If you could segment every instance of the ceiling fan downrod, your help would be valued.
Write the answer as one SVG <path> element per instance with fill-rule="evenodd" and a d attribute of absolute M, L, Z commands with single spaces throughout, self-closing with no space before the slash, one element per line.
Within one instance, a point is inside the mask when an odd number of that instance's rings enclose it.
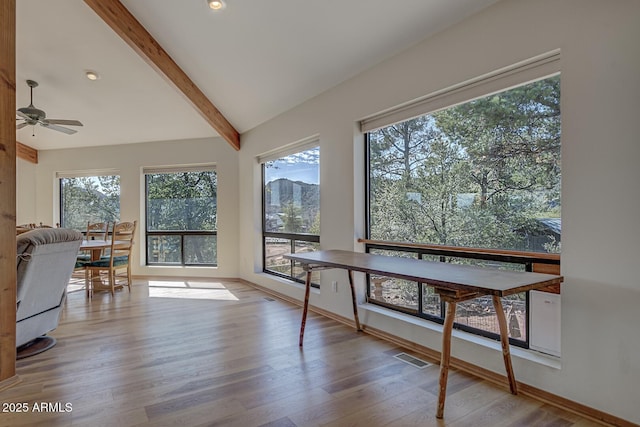
<path fill-rule="evenodd" d="M 36 81 L 32 80 L 26 80 L 27 85 L 30 87 L 30 106 L 33 107 L 33 88 L 37 87 L 39 85 Z"/>

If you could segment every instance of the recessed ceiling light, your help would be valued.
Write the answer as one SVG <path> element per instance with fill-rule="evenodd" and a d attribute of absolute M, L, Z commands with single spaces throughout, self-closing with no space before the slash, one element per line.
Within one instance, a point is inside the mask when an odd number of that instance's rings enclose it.
<path fill-rule="evenodd" d="M 87 78 L 90 80 L 94 81 L 99 79 L 100 77 L 98 73 L 94 71 L 86 71 L 85 73 Z"/>
<path fill-rule="evenodd" d="M 221 0 L 207 0 L 209 7 L 214 10 L 219 10 L 224 8 L 225 6 L 225 2 Z"/>

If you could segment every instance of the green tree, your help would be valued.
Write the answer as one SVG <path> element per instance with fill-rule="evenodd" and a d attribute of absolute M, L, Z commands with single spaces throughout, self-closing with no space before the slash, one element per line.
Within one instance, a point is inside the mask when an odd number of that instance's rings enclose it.
<path fill-rule="evenodd" d="M 61 178 L 61 225 L 66 228 L 70 228 L 80 231 L 85 231 L 88 222 L 114 222 L 120 220 L 120 176 L 92 176 L 65 178 Z"/>
<path fill-rule="evenodd" d="M 309 229 L 309 233 L 315 235 L 320 235 L 320 212 L 318 211 Z"/>
<path fill-rule="evenodd" d="M 370 134 L 370 208 L 371 236 L 378 239 L 413 241 L 450 245 L 523 249 L 525 235 L 539 232 L 541 225 L 535 218 L 547 215 L 559 215 L 560 197 L 560 104 L 559 77 L 552 77 L 385 128 Z"/>
<path fill-rule="evenodd" d="M 412 172 L 427 155 L 429 140 L 434 137 L 435 132 L 429 125 L 429 116 L 423 116 L 415 119 L 399 123 L 383 128 L 371 135 L 375 140 L 370 153 L 372 162 L 379 166 L 375 174 L 392 178 L 399 178 L 408 179 Z"/>
<path fill-rule="evenodd" d="M 195 172 L 159 173 L 146 174 L 147 186 L 147 231 L 215 231 L 217 226 L 217 176 L 215 171 L 199 171 Z M 186 236 L 182 236 L 185 241 L 182 246 L 179 236 L 169 236 L 157 238 L 155 244 L 160 248 L 164 258 L 158 261 L 165 262 L 180 262 L 179 254 L 184 247 L 186 262 L 201 264 L 210 263 L 217 258 L 217 247 L 212 236 Z"/>
<path fill-rule="evenodd" d="M 297 233 L 301 232 L 303 227 L 302 212 L 300 208 L 292 203 L 288 203 L 283 206 L 282 211 L 282 219 L 281 217 L 283 223 L 282 227 L 284 232 Z"/>
<path fill-rule="evenodd" d="M 560 107 L 559 76 L 516 88 L 435 113 L 436 126 L 450 138 L 465 149 L 472 167 L 470 176 L 480 188 L 480 205 L 485 208 L 489 200 L 511 191 L 520 192 L 529 192 L 541 189 L 555 190 L 559 195 L 560 169 Z"/>
<path fill-rule="evenodd" d="M 216 229 L 217 217 L 217 177 L 214 171 L 203 171 L 201 172 L 162 173 L 147 174 L 147 197 L 148 207 L 147 226 L 149 230 L 199 230 L 212 231 Z"/>

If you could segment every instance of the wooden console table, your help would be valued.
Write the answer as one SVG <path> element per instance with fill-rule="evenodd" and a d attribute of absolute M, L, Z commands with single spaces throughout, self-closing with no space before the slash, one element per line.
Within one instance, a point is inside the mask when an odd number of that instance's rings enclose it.
<path fill-rule="evenodd" d="M 285 255 L 285 258 L 301 263 L 306 273 L 306 284 L 303 311 L 300 332 L 299 345 L 302 347 L 309 300 L 311 274 L 314 270 L 336 268 L 347 270 L 352 299 L 354 318 L 357 330 L 361 330 L 357 309 L 352 271 L 375 274 L 423 283 L 433 287 L 447 306 L 443 329 L 438 402 L 436 417 L 443 418 L 451 345 L 451 336 L 456 310 L 456 303 L 487 295 L 492 296 L 500 331 L 500 337 L 504 362 L 511 393 L 517 395 L 517 386 L 512 366 L 509 345 L 507 324 L 500 297 L 562 283 L 563 277 L 558 275 L 500 270 L 463 265 L 338 250 L 327 250 L 305 253 Z"/>

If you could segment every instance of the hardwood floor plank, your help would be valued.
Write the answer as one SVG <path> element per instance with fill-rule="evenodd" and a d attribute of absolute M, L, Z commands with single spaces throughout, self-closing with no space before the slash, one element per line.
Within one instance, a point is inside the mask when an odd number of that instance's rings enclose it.
<path fill-rule="evenodd" d="M 207 426 L 214 422 L 219 418 L 223 419 L 245 411 L 241 404 L 232 397 L 227 397 L 212 402 L 190 407 L 165 414 L 163 417 L 152 419 L 145 423 L 140 424 L 136 427 L 165 427 L 180 426 L 184 427 L 199 426 Z"/>
<path fill-rule="evenodd" d="M 112 427 L 116 426 L 121 427 L 130 427 L 137 426 L 148 421 L 144 409 L 140 408 L 136 408 L 131 410 L 114 412 L 115 411 L 109 411 L 101 417 L 96 417 L 95 413 L 86 413 L 82 416 L 73 415 L 72 425 L 90 425 L 93 427 Z"/>
<path fill-rule="evenodd" d="M 505 392 L 490 384 L 481 381 L 477 381 L 467 387 L 447 396 L 447 400 L 445 408 L 445 416 L 444 420 L 436 420 L 435 416 L 436 412 L 437 393 L 433 393 L 429 387 L 420 387 L 420 389 L 427 393 L 433 404 L 429 404 L 419 407 L 410 408 L 405 414 L 397 413 L 398 418 L 387 425 L 394 427 L 424 425 L 455 425 L 456 421 L 483 408 L 503 396 Z M 459 373 L 452 369 L 450 378 L 451 380 Z M 433 380 L 428 381 L 431 384 Z"/>
<path fill-rule="evenodd" d="M 472 422 L 474 427 L 492 427 L 505 426 L 523 418 L 539 405 L 537 402 L 527 399 L 518 398 L 518 396 L 508 395 L 504 394 L 489 404 L 484 406 L 453 422 L 451 426 L 469 426 Z"/>
<path fill-rule="evenodd" d="M 378 404 L 347 414 L 347 415 L 325 425 L 327 427 L 345 427 L 343 426 L 358 427 L 385 426 L 397 420 L 400 414 L 410 413 L 418 408 L 422 408 L 436 405 L 436 397 L 426 392 L 420 387 L 414 387 L 391 397 Z M 393 407 L 393 411 L 388 409 Z"/>
<path fill-rule="evenodd" d="M 324 425 L 330 423 L 335 422 L 347 414 L 358 411 L 364 411 L 382 404 L 387 399 L 391 396 L 401 393 L 407 389 L 407 383 L 392 377 L 387 377 L 361 388 L 354 390 L 349 394 L 325 403 L 308 407 L 289 416 L 298 426 L 315 425 Z"/>
<path fill-rule="evenodd" d="M 288 417 L 284 417 L 277 420 L 263 424 L 262 424 L 258 427 L 297 427 L 295 423 L 293 423 Z"/>
<path fill-rule="evenodd" d="M 0 393 L 1 403 L 25 403 L 31 408 L 37 403 L 72 405 L 72 412 L 0 413 L 0 426 L 154 426 L 231 426 L 246 427 L 269 426 L 431 426 L 510 426 L 543 425 L 563 427 L 596 425 L 580 416 L 522 396 L 512 396 L 505 388 L 491 384 L 454 369 L 450 371 L 445 420 L 435 420 L 438 380 L 438 364 L 418 369 L 393 357 L 397 353 L 409 351 L 317 314 L 309 313 L 303 349 L 298 346 L 300 308 L 269 295 L 240 281 L 230 280 L 136 280 L 131 292 L 98 293 L 89 301 L 82 290 L 69 293 L 59 327 L 50 334 L 58 340 L 57 345 L 44 353 L 16 362 L 20 383 Z"/>
<path fill-rule="evenodd" d="M 275 401 L 271 401 L 261 406 L 257 406 L 225 418 L 221 418 L 205 425 L 211 427 L 253 427 L 262 425 L 282 418 L 283 414 L 291 413 L 294 410 L 300 410 L 310 405 L 315 405 L 330 401 L 336 398 L 319 388 L 311 388 L 302 393 L 295 393 Z"/>
<path fill-rule="evenodd" d="M 532 426 L 547 427 L 567 427 L 572 425 L 572 422 L 564 418 L 555 415 L 541 408 L 534 408 L 530 413 L 521 418 L 519 418 L 507 425 L 510 427 L 528 427 Z"/>

